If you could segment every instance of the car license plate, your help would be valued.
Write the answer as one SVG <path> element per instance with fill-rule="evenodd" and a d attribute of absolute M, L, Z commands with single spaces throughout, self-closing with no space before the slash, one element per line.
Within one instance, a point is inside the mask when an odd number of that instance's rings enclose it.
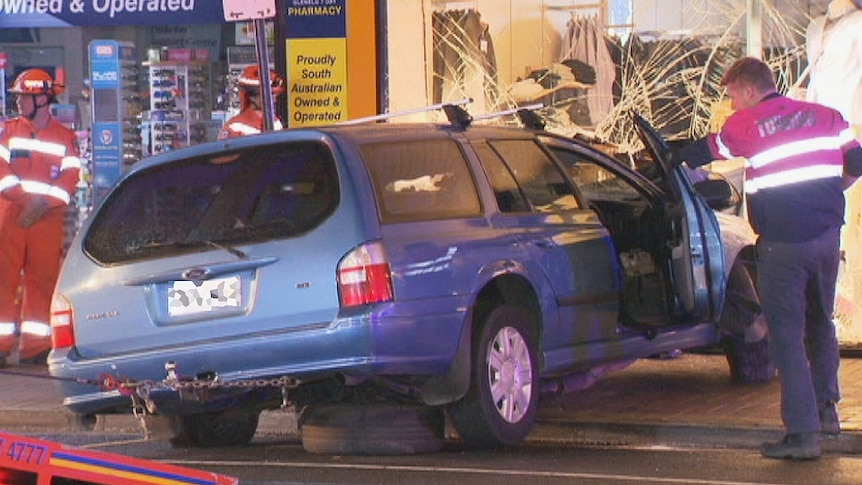
<path fill-rule="evenodd" d="M 168 312 L 170 316 L 182 316 L 208 312 L 235 309 L 241 307 L 241 281 L 238 275 L 202 281 L 174 281 L 168 292 Z"/>

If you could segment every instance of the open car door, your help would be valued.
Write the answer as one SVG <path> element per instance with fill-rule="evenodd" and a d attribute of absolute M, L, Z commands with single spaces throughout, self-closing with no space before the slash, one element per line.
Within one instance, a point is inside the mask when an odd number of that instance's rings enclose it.
<path fill-rule="evenodd" d="M 690 321 L 716 321 L 721 312 L 725 282 L 724 259 L 724 249 L 721 242 L 719 225 L 714 213 L 694 190 L 686 167 L 670 163 L 670 149 L 666 142 L 644 118 L 637 114 L 633 114 L 633 122 L 640 137 L 655 164 L 659 185 L 667 191 L 666 220 L 668 238 L 666 242 L 671 256 L 669 263 L 673 286 L 676 292 L 676 313 Z"/>

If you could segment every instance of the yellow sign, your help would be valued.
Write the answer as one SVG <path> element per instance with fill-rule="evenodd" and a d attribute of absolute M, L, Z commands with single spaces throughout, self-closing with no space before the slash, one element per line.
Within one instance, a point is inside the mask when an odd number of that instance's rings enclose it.
<path fill-rule="evenodd" d="M 336 123 L 347 120 L 347 56 L 346 38 L 315 38 L 313 39 L 289 39 L 287 56 L 288 60 L 288 75 L 289 127 L 316 126 Z"/>

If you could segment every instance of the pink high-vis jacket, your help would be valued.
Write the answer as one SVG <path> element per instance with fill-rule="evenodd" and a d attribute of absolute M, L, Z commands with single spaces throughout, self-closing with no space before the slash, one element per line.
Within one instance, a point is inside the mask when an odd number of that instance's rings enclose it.
<path fill-rule="evenodd" d="M 842 176 L 845 171 L 854 176 L 862 175 L 862 162 L 858 155 L 860 146 L 851 127 L 836 110 L 817 104 L 800 101 L 773 94 L 751 108 L 738 111 L 729 117 L 719 133 L 708 135 L 705 140 L 713 157 L 719 159 L 742 157 L 746 158 L 744 189 L 748 197 L 749 215 L 753 228 L 766 240 L 789 242 L 799 242 L 813 239 L 831 227 L 839 227 L 843 224 L 844 208 Z"/>

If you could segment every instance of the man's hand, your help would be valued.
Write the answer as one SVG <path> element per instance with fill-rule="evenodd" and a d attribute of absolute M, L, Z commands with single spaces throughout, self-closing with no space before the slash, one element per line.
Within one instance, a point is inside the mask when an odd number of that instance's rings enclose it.
<path fill-rule="evenodd" d="M 684 161 L 683 156 L 680 149 L 670 148 L 665 154 L 666 161 L 672 169 L 673 168 L 682 165 Z"/>
<path fill-rule="evenodd" d="M 30 227 L 38 221 L 43 216 L 47 209 L 48 203 L 41 197 L 32 197 L 27 203 L 25 207 L 20 214 L 17 222 L 20 227 L 26 229 Z"/>

